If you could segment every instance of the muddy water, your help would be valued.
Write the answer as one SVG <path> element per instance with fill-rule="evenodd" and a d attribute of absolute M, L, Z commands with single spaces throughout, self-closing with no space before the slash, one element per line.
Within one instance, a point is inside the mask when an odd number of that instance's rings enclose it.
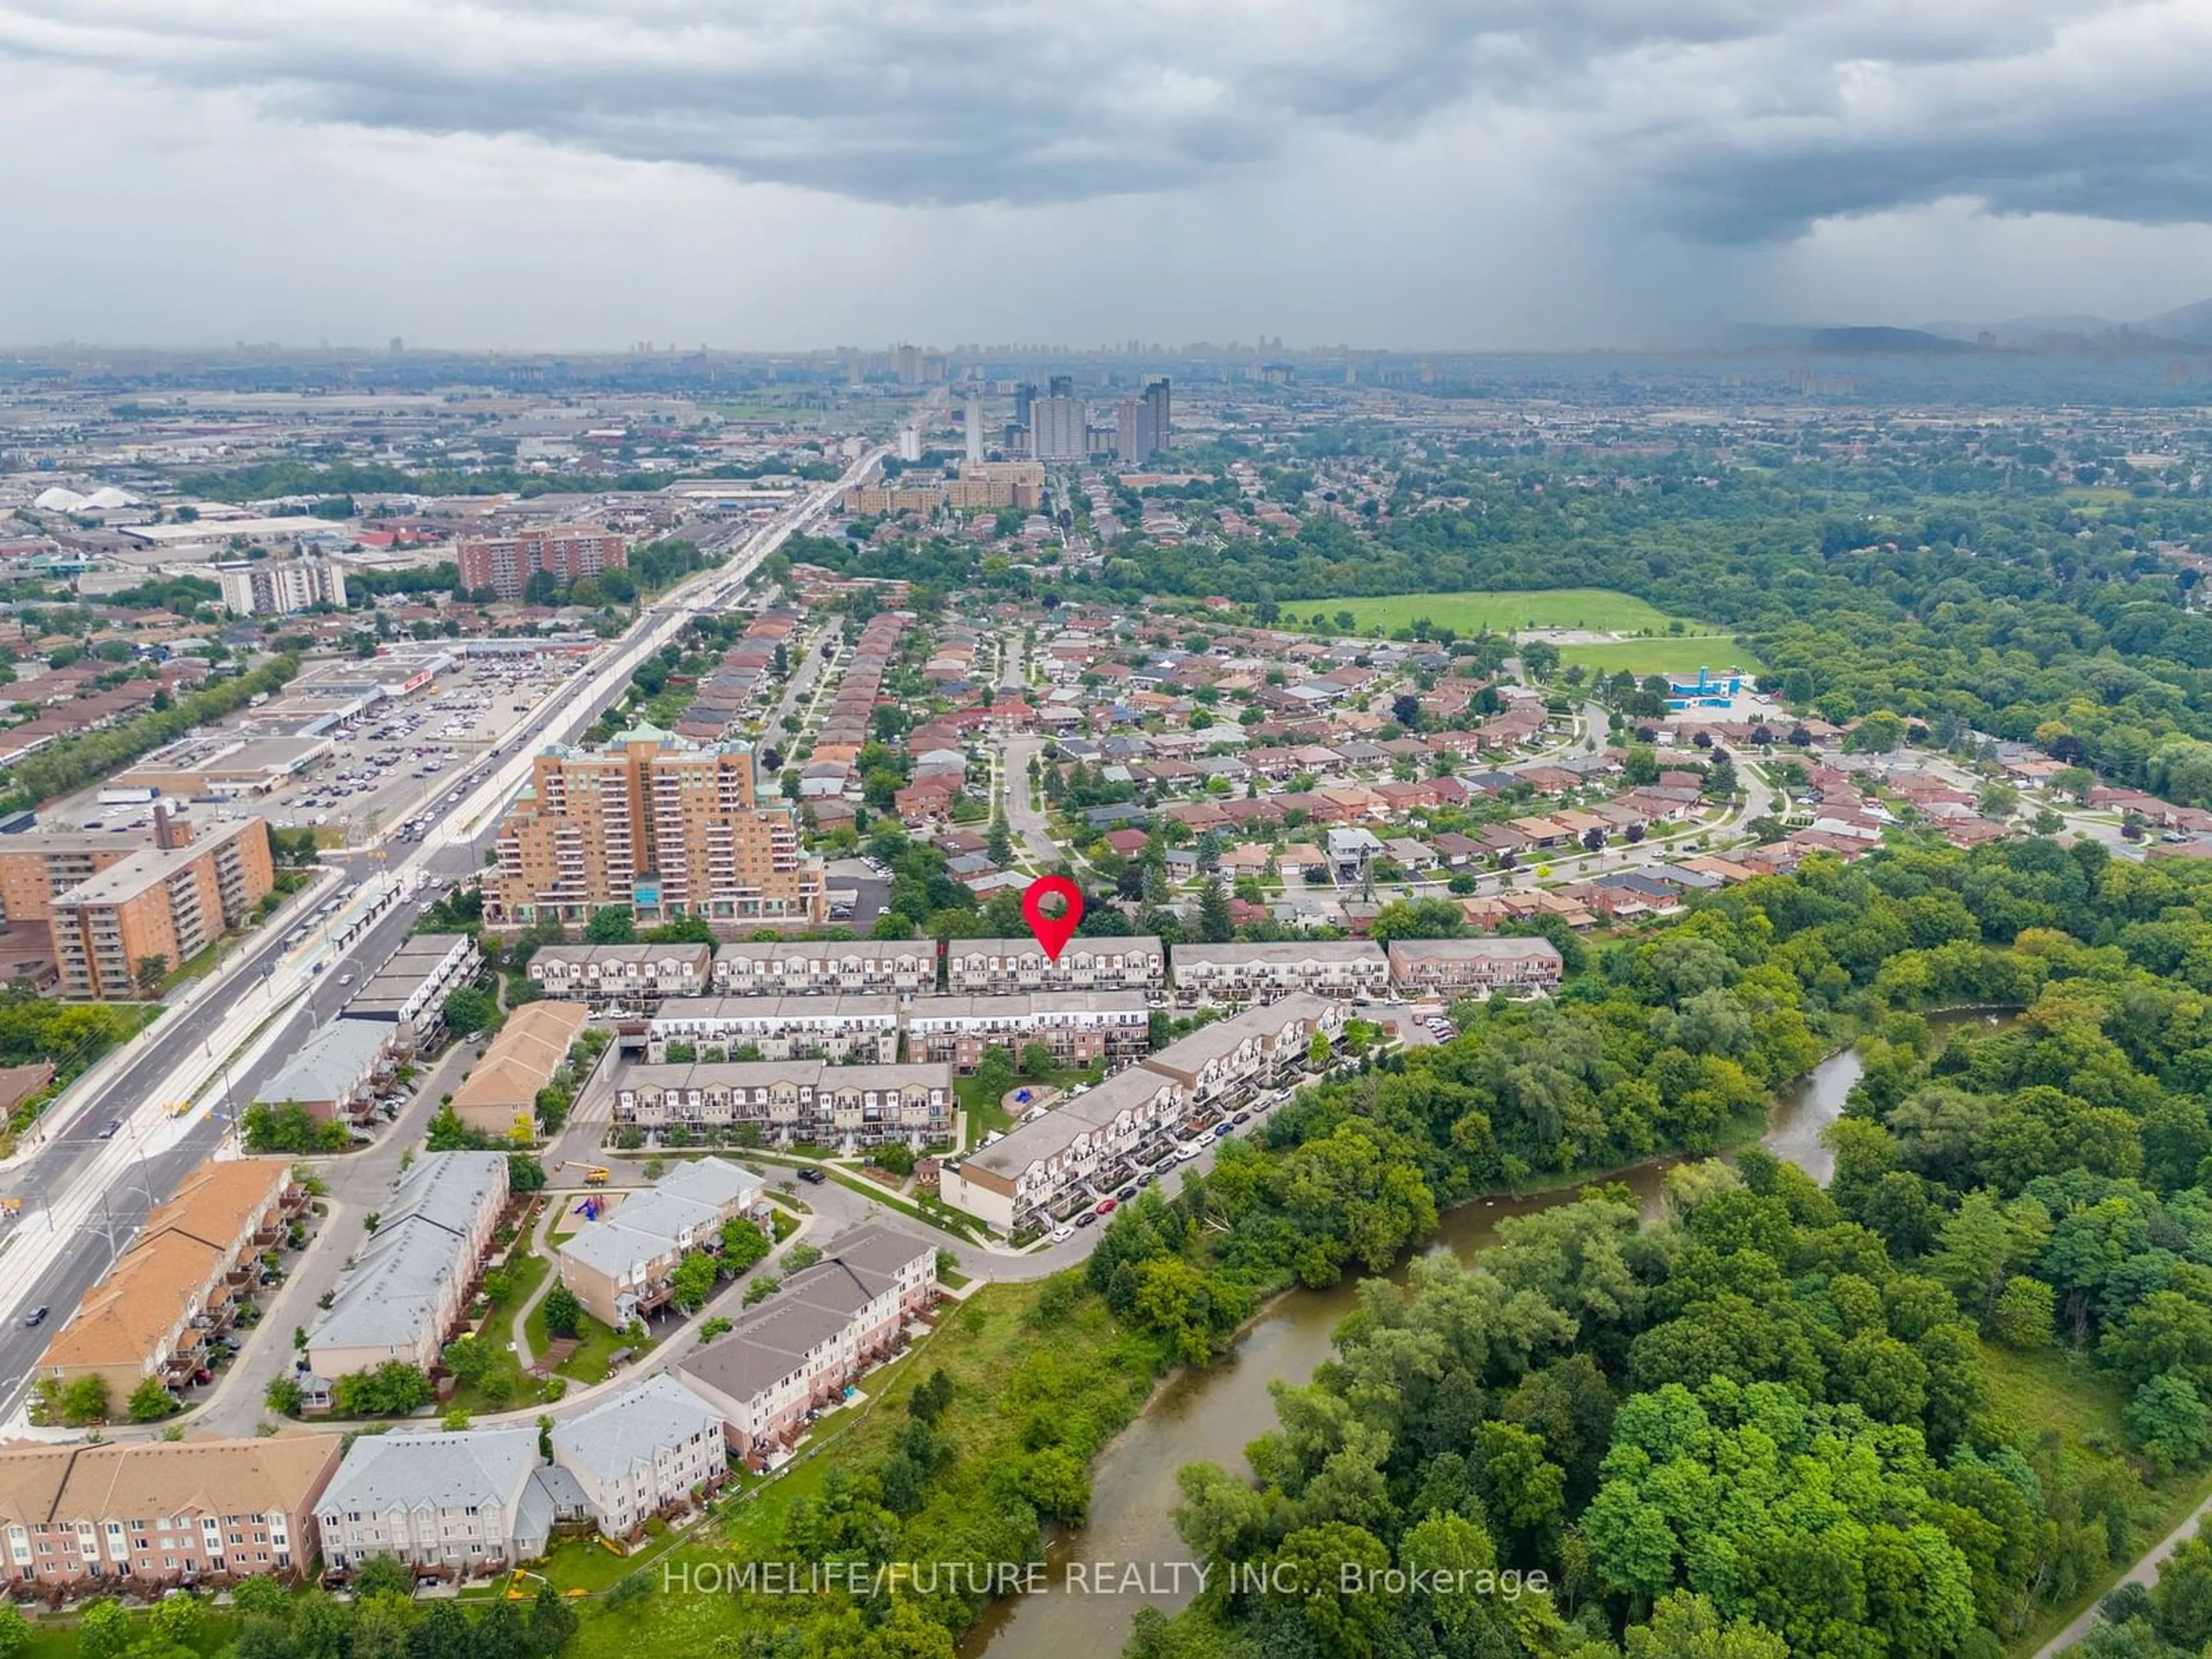
<path fill-rule="evenodd" d="M 1356 1304 L 1354 1285 L 1348 1282 L 1324 1291 L 1300 1291 L 1281 1298 L 1243 1337 L 1231 1356 L 1205 1371 L 1181 1373 L 1095 1463 L 1091 1516 L 1084 1528 L 1059 1534 L 1049 1547 L 1044 1589 L 997 1602 L 961 1643 L 962 1659 L 1066 1659 L 1119 1653 L 1139 1607 L 1176 1610 L 1194 1597 L 1199 1583 L 1172 1520 L 1179 1468 L 1201 1459 L 1243 1470 L 1244 1446 L 1275 1422 L 1269 1386 L 1277 1380 L 1302 1383 L 1331 1355 L 1331 1333 Z M 1863 1068 L 1855 1050 L 1833 1054 L 1781 1097 L 1761 1145 L 1826 1182 L 1833 1160 L 1819 1135 L 1838 1116 Z M 1446 1213 L 1431 1248 L 1468 1258 L 1496 1238 L 1498 1222 L 1574 1200 L 1575 1188 L 1470 1203 Z M 1632 1188 L 1647 1217 L 1658 1213 L 1665 1171 L 1680 1159 L 1664 1159 L 1638 1165 L 1613 1178 Z M 1932 1018 L 1940 1033 L 1983 1024 L 1984 1015 L 1971 1012 Z"/>

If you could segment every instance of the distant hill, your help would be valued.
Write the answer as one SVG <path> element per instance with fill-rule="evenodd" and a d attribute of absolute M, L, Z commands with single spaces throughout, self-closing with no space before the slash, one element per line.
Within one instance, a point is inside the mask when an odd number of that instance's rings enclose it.
<path fill-rule="evenodd" d="M 1884 326 L 1793 326 L 1735 325 L 1724 330 L 1724 344 L 1735 349 L 1777 349 L 1845 354 L 1881 353 L 1951 353 L 1972 349 L 1967 343 L 1929 331 Z"/>
<path fill-rule="evenodd" d="M 1922 331 L 1957 342 L 1974 344 L 1986 333 L 2002 348 L 2063 348 L 2087 344 L 2150 347 L 2161 343 L 2212 345 L 2212 299 L 2130 322 L 2086 313 L 2042 313 L 2018 317 L 1991 324 L 1948 320 L 1927 324 Z"/>
<path fill-rule="evenodd" d="M 2145 319 L 2138 327 L 2163 338 L 2197 344 L 2212 344 L 2212 300 L 2206 300 L 2172 310 Z"/>

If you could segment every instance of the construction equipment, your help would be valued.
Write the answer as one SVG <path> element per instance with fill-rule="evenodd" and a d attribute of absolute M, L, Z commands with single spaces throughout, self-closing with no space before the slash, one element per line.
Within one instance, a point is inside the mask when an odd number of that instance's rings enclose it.
<path fill-rule="evenodd" d="M 574 1160 L 563 1161 L 562 1168 L 580 1168 L 585 1170 L 584 1182 L 588 1186 L 603 1186 L 607 1184 L 611 1177 L 609 1167 L 591 1164 Z"/>

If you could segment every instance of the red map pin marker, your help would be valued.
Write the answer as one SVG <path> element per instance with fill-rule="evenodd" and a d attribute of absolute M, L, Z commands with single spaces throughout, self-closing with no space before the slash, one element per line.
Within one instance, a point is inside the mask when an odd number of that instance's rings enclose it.
<path fill-rule="evenodd" d="M 1067 877 L 1054 875 L 1038 878 L 1027 888 L 1023 897 L 1023 912 L 1035 936 L 1050 960 L 1055 962 L 1079 926 L 1084 909 L 1083 894 L 1077 884 Z M 1043 907 L 1046 900 L 1056 896 L 1065 902 L 1059 915 L 1049 915 Z"/>

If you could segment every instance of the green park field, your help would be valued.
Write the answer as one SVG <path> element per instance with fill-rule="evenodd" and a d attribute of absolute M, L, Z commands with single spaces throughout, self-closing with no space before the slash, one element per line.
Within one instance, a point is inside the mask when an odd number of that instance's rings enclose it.
<path fill-rule="evenodd" d="M 1650 629 L 1663 634 L 1673 619 L 1645 601 L 1619 591 L 1584 588 L 1534 591 L 1482 591 L 1406 594 L 1327 601 L 1288 601 L 1284 608 L 1295 614 L 1323 610 L 1334 619 L 1340 611 L 1350 611 L 1358 632 L 1379 625 L 1386 635 L 1423 619 L 1468 636 L 1486 629 L 1499 633 L 1534 627 L 1626 632 Z"/>
<path fill-rule="evenodd" d="M 1656 637 L 1588 645 L 1570 645 L 1560 647 L 1562 662 L 1610 675 L 1625 669 L 1640 677 L 1655 673 L 1692 673 L 1701 666 L 1720 671 L 1733 667 L 1755 672 L 1760 664 L 1733 635 L 1705 634 Z"/>

